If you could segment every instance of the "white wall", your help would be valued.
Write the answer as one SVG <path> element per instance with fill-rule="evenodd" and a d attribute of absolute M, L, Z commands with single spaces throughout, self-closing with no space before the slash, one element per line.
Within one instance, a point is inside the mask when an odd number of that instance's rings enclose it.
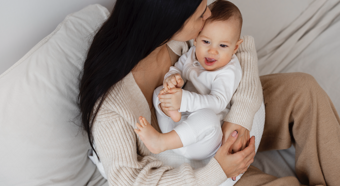
<path fill-rule="evenodd" d="M 77 11 L 91 4 L 99 3 L 107 8 L 111 11 L 116 0 L 1 0 L 0 3 L 0 67 L 0 75 L 4 72 L 24 55 L 37 43 L 54 30 L 59 23 L 69 14 Z"/>

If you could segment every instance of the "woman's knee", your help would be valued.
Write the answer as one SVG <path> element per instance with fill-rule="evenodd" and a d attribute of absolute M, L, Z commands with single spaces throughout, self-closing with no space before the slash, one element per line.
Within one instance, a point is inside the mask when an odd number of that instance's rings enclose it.
<path fill-rule="evenodd" d="M 291 84 L 297 84 L 294 86 L 301 87 L 311 88 L 315 87 L 319 85 L 313 76 L 309 74 L 300 72 L 295 72 L 297 73 L 292 73 Z"/>
<path fill-rule="evenodd" d="M 281 90 L 287 95 L 291 94 L 296 95 L 298 92 L 304 94 L 312 90 L 321 88 L 320 87 L 320 86 L 312 75 L 305 73 L 299 72 L 296 72 L 292 73 L 287 73 L 271 74 L 263 76 L 260 77 L 264 92 L 265 95 L 266 92 L 272 92 L 276 91 Z"/>

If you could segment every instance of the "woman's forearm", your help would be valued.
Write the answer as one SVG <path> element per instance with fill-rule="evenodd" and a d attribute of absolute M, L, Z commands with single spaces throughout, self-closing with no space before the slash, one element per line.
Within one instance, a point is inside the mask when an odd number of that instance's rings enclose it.
<path fill-rule="evenodd" d="M 231 100 L 231 107 L 230 111 L 224 119 L 224 121 L 234 123 L 242 126 L 246 128 L 250 131 L 252 127 L 254 115 L 260 107 L 263 100 L 262 88 L 258 72 L 258 63 L 257 54 L 255 46 L 254 38 L 250 36 L 242 36 L 243 42 L 240 46 L 238 51 L 236 54 L 239 59 L 242 69 L 243 75 L 239 86 L 236 91 Z"/>

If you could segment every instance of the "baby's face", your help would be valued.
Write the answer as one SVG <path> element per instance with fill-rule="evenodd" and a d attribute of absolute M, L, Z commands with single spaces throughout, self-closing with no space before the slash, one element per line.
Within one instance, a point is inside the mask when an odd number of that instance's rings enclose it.
<path fill-rule="evenodd" d="M 233 54 L 235 54 L 239 46 L 242 42 L 242 40 L 239 40 L 239 31 L 240 33 L 239 26 L 237 20 L 231 18 L 226 21 L 207 21 L 203 29 L 199 35 L 195 40 L 194 44 L 196 47 L 196 56 L 198 60 L 202 67 L 209 71 L 215 70 L 228 64 L 231 59 Z"/>

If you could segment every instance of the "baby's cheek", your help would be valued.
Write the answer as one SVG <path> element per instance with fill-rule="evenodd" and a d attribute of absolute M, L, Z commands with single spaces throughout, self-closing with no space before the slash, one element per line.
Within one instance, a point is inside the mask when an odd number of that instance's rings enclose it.
<path fill-rule="evenodd" d="M 221 60 L 221 65 L 223 66 L 227 65 L 230 61 L 232 57 L 232 55 L 228 54 L 223 54 L 225 55 L 221 56 L 220 60 L 221 58 L 220 62 Z"/>
<path fill-rule="evenodd" d="M 204 49 L 203 51 L 202 47 L 198 47 L 197 46 L 196 53 L 197 60 L 201 62 L 204 61 Z"/>

